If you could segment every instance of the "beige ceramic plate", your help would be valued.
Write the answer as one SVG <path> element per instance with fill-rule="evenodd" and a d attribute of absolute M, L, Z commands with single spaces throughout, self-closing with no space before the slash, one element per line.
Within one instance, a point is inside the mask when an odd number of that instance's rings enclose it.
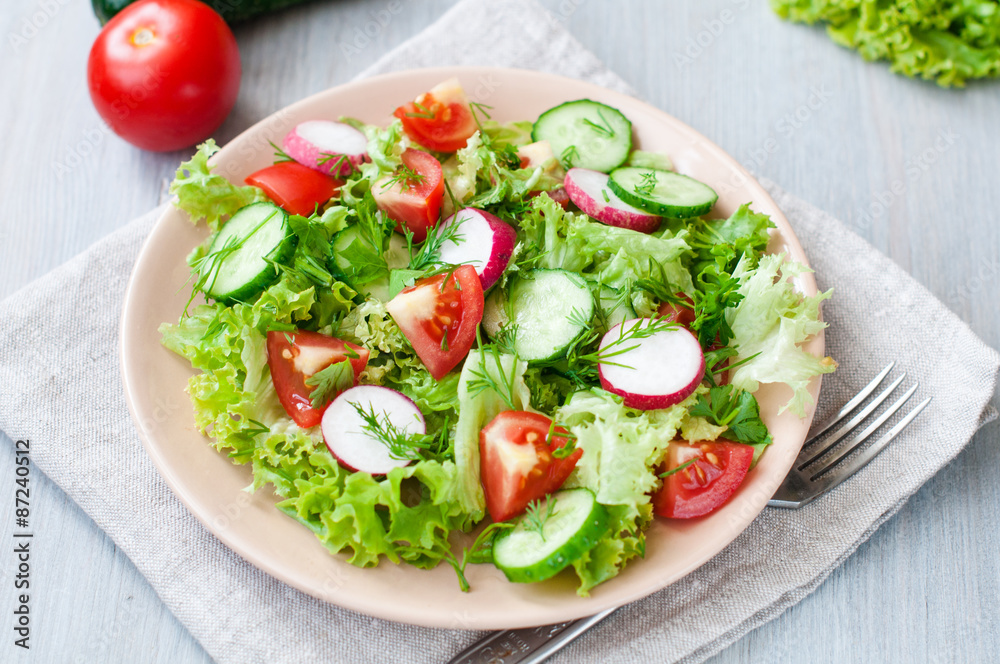
<path fill-rule="evenodd" d="M 179 210 L 168 209 L 156 225 L 140 254 L 126 296 L 122 319 L 121 362 L 128 404 L 148 453 L 171 488 L 194 515 L 224 543 L 260 569 L 306 593 L 341 606 L 385 619 L 442 628 L 494 629 L 542 625 L 585 616 L 643 597 L 676 581 L 720 552 L 757 516 L 790 467 L 803 442 L 811 419 L 775 414 L 791 392 L 766 386 L 756 395 L 775 442 L 732 500 L 710 517 L 688 522 L 657 520 L 650 529 L 645 559 L 632 561 L 621 575 L 595 589 L 590 598 L 578 598 L 568 573 L 543 584 L 511 584 L 491 565 L 472 565 L 467 573 L 473 591 L 461 594 L 453 570 L 444 564 L 429 572 L 385 562 L 373 569 L 356 569 L 341 555 L 330 555 L 310 531 L 272 507 L 277 498 L 268 490 L 250 496 L 241 490 L 252 481 L 249 466 L 233 466 L 196 428 L 184 389 L 192 370 L 186 361 L 160 346 L 159 324 L 178 320 L 187 298 L 185 255 L 207 236 L 205 227 L 193 227 Z M 492 106 L 493 117 L 502 121 L 535 119 L 542 111 L 565 101 L 588 97 L 620 109 L 632 121 L 639 148 L 669 153 L 678 171 L 708 183 L 721 194 L 714 214 L 728 217 L 741 203 L 752 202 L 756 211 L 769 214 L 778 227 L 770 247 L 804 263 L 806 258 L 785 217 L 758 183 L 718 147 L 676 119 L 634 98 L 575 80 L 535 72 L 485 68 L 426 69 L 387 75 L 337 87 L 299 102 L 258 123 L 223 148 L 215 160 L 216 169 L 234 182 L 273 162 L 269 140 L 279 144 L 287 131 L 301 121 L 350 115 L 371 123 L 386 124 L 393 109 L 449 76 L 457 76 L 473 100 Z M 801 276 L 798 285 L 806 295 L 817 291 L 812 276 Z M 809 345 L 817 355 L 823 351 L 822 337 Z M 820 388 L 818 379 L 811 387 L 814 397 Z"/>

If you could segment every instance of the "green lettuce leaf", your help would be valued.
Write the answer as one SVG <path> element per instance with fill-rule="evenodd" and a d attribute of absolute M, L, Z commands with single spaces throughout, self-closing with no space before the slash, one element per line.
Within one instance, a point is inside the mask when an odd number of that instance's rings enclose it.
<path fill-rule="evenodd" d="M 783 18 L 806 23 L 824 22 L 832 39 L 839 44 L 856 50 L 867 60 L 888 60 L 892 71 L 909 76 L 936 80 L 941 86 L 963 86 L 966 80 L 1000 77 L 1000 8 L 995 0 L 883 0 L 877 3 L 870 0 L 771 0 L 772 8 Z"/>
<path fill-rule="evenodd" d="M 758 389 L 760 383 L 784 383 L 793 389 L 793 397 L 778 412 L 789 409 L 800 417 L 804 416 L 806 405 L 813 400 L 806 389 L 814 376 L 835 371 L 836 363 L 828 357 L 818 358 L 798 346 L 827 326 L 819 318 L 819 304 L 832 295 L 832 290 L 806 298 L 796 291 L 790 280 L 808 270 L 804 265 L 784 261 L 785 254 L 762 256 L 756 269 L 748 269 L 748 261 L 741 261 L 733 275 L 741 280 L 739 291 L 743 298 L 736 307 L 727 311 L 727 320 L 735 335 L 729 344 L 738 350 L 737 361 L 746 361 L 730 372 L 730 382 L 734 387 L 752 393 Z"/>
<path fill-rule="evenodd" d="M 530 261 L 535 267 L 558 268 L 579 272 L 610 287 L 621 289 L 642 280 L 652 280 L 671 292 L 690 292 L 693 288 L 690 274 L 682 263 L 690 249 L 683 234 L 673 235 L 667 229 L 658 234 L 647 234 L 601 224 L 592 220 L 585 214 L 566 211 L 548 196 L 543 194 L 532 199 L 531 208 L 520 220 L 523 237 L 522 261 Z M 637 314 L 646 315 L 655 309 L 653 301 L 638 302 Z"/>
<path fill-rule="evenodd" d="M 161 325 L 164 345 L 188 359 L 200 372 L 190 378 L 188 389 L 193 401 L 196 425 L 213 439 L 214 446 L 237 463 L 251 463 L 254 490 L 270 484 L 283 499 L 277 507 L 310 528 L 331 552 L 349 551 L 352 564 L 371 567 L 383 556 L 395 562 L 402 560 L 421 567 L 433 567 L 450 548 L 448 534 L 456 529 L 467 529 L 472 523 L 460 500 L 457 465 L 451 461 L 425 461 L 392 471 L 380 480 L 367 474 L 346 472 L 330 455 L 317 428 L 301 431 L 288 416 L 278 401 L 266 364 L 265 330 L 292 326 L 302 319 L 308 320 L 316 299 L 313 285 L 295 293 L 288 274 L 252 305 L 239 303 L 229 308 L 219 304 L 199 305 L 176 325 Z M 385 367 L 387 375 L 407 381 L 412 393 L 420 396 L 421 408 L 455 409 L 455 401 L 415 377 L 420 371 L 409 367 Z M 389 358 L 400 343 L 375 310 L 370 317 L 379 321 L 356 320 L 355 331 L 363 328 L 374 331 L 363 336 Z"/>
<path fill-rule="evenodd" d="M 212 138 L 204 143 L 199 145 L 196 154 L 189 160 L 181 164 L 170 187 L 170 193 L 177 196 L 176 207 L 186 212 L 194 223 L 204 219 L 211 230 L 217 231 L 223 220 L 241 208 L 252 203 L 268 200 L 263 191 L 257 187 L 233 185 L 224 177 L 212 172 L 207 159 L 220 150 Z"/>
<path fill-rule="evenodd" d="M 576 443 L 583 453 L 574 471 L 565 484 L 567 488 L 582 486 L 593 490 L 599 503 L 609 506 L 612 519 L 611 535 L 573 565 L 580 580 L 579 594 L 586 595 L 590 588 L 616 575 L 628 560 L 644 553 L 645 531 L 652 517 L 650 494 L 661 484 L 655 469 L 663 460 L 669 443 L 674 437 L 695 400 L 695 395 L 668 409 L 640 411 L 624 407 L 618 397 L 596 388 L 576 393 L 556 413 L 556 420 L 577 437 Z"/>
<path fill-rule="evenodd" d="M 488 350 L 472 350 L 465 361 L 460 375 L 457 391 L 460 408 L 454 436 L 455 460 L 459 470 L 459 499 L 465 511 L 477 521 L 485 515 L 485 500 L 480 480 L 479 434 L 482 428 L 501 412 L 509 410 L 532 410 L 530 404 L 531 394 L 523 379 L 527 364 L 515 356 L 498 352 L 495 348 Z"/>

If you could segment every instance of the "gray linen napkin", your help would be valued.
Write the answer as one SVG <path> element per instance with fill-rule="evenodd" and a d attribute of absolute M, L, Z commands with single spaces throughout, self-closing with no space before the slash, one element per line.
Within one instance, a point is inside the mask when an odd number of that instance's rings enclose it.
<path fill-rule="evenodd" d="M 475 633 L 421 628 L 374 619 L 317 601 L 267 576 L 231 552 L 190 516 L 164 483 L 143 450 L 128 415 L 119 374 L 116 340 L 124 287 L 141 244 L 162 210 L 154 210 L 109 236 L 74 259 L 0 303 L 0 428 L 13 438 L 31 438 L 34 463 L 65 490 L 126 553 L 172 611 L 218 663 L 443 661 L 479 636 Z M 977 429 L 995 416 L 987 406 L 995 387 L 1000 358 L 926 290 L 838 221 L 769 184 L 769 189 L 790 220 L 810 258 L 821 288 L 835 287 L 836 295 L 826 308 L 828 353 L 842 361 L 839 372 L 825 379 L 819 416 L 851 395 L 892 358 L 922 383 L 921 394 L 936 396 L 928 411 L 863 472 L 823 499 L 797 512 L 768 509 L 728 548 L 702 568 L 668 588 L 622 610 L 556 657 L 563 662 L 700 661 L 772 618 L 808 594 L 966 444 Z M 419 36 L 385 57 L 365 75 L 409 67 L 457 64 L 486 64 L 537 69 L 574 76 L 627 92 L 628 88 L 532 0 L 485 3 L 465 0 Z M 93 399 L 96 376 L 105 398 Z"/>

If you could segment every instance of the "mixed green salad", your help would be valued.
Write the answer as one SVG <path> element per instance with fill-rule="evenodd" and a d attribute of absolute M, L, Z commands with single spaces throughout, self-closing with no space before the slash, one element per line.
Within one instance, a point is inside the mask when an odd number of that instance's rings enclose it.
<path fill-rule="evenodd" d="M 357 566 L 376 566 L 382 559 L 428 569 L 445 562 L 455 568 L 464 591 L 467 563 L 493 563 L 515 582 L 541 581 L 569 567 L 578 578 L 581 596 L 644 553 L 645 531 L 655 516 L 696 519 L 724 505 L 772 441 L 753 394 L 761 383 L 786 383 L 794 396 L 781 408 L 805 416 L 812 377 L 835 370 L 833 360 L 813 356 L 799 346 L 824 327 L 818 309 L 830 292 L 803 297 L 790 280 L 808 268 L 766 252 L 772 221 L 745 205 L 727 218 L 712 218 L 716 195 L 709 185 L 675 172 L 668 156 L 635 149 L 630 121 L 619 110 L 592 100 L 571 100 L 531 120 L 502 123 L 491 118 L 489 107 L 470 103 L 454 79 L 400 106 L 385 127 L 346 118 L 300 123 L 276 146 L 275 163 L 235 185 L 213 171 L 209 159 L 218 148 L 209 140 L 179 169 L 171 189 L 178 207 L 213 232 L 187 259 L 192 269 L 192 297 L 179 321 L 161 325 L 162 343 L 197 368 L 188 385 L 197 425 L 235 464 L 250 464 L 254 491 L 269 485 L 280 498 L 277 508 L 310 529 L 327 548 Z M 477 539 L 464 549 L 456 533 L 474 533 Z"/>

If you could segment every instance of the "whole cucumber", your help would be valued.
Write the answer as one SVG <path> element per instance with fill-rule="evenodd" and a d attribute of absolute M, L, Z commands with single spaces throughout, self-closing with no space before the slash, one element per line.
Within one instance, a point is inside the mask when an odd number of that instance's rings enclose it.
<path fill-rule="evenodd" d="M 303 3 L 309 0 L 201 0 L 220 14 L 227 22 L 232 23 L 248 19 L 264 13 Z M 125 7 L 131 4 L 137 0 L 92 0 L 93 9 L 102 26 Z"/>

